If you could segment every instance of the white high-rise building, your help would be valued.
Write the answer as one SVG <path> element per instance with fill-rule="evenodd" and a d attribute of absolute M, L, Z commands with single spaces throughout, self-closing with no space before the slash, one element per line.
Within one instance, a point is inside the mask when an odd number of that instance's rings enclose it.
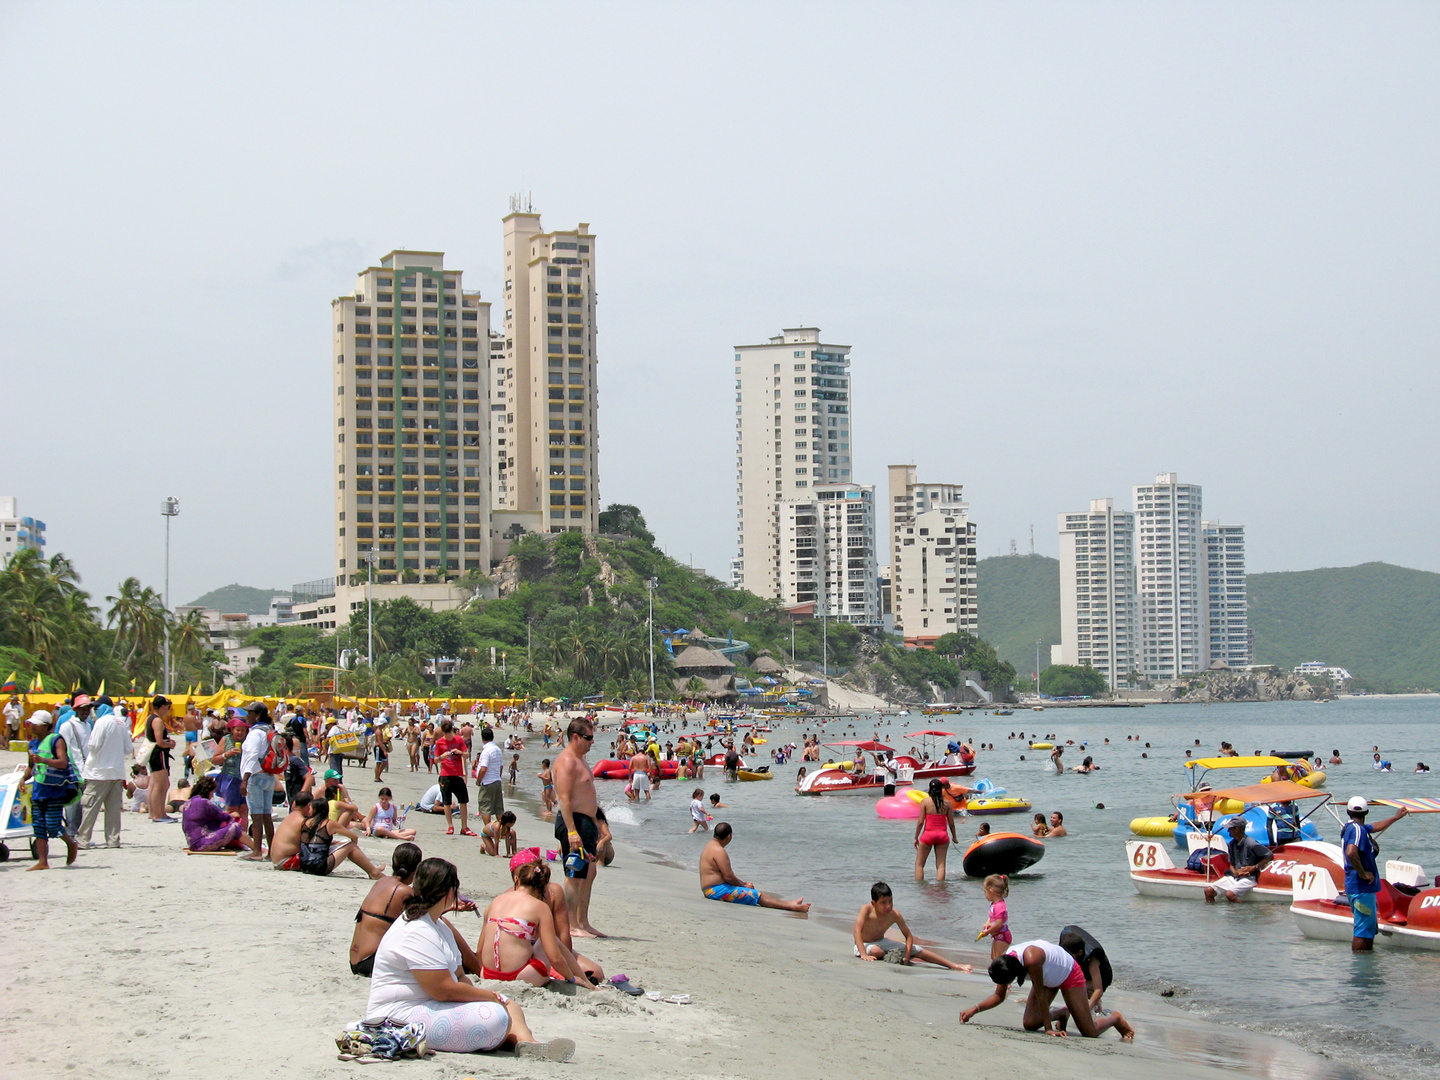
<path fill-rule="evenodd" d="M 1061 617 L 1061 642 L 1052 656 L 1052 662 L 1075 666 L 1090 666 L 1105 676 L 1111 691 L 1126 681 L 1135 664 L 1136 573 L 1134 559 L 1135 514 L 1114 509 L 1112 498 L 1092 500 L 1088 512 L 1059 514 L 1059 545 Z"/>
<path fill-rule="evenodd" d="M 6 564 L 11 556 L 21 550 L 34 549 L 43 556 L 45 543 L 45 523 L 34 518 L 18 516 L 16 497 L 3 495 L 0 499 L 0 567 Z"/>
<path fill-rule="evenodd" d="M 777 503 L 774 509 L 780 571 L 780 601 L 790 608 L 813 603 L 813 614 L 868 627 L 881 624 L 881 607 L 877 565 L 874 486 L 826 484 L 811 488 L 808 497 Z"/>
<path fill-rule="evenodd" d="M 1138 631 L 1138 669 L 1147 680 L 1166 680 L 1204 670 L 1208 665 L 1206 581 L 1201 530 L 1202 487 L 1178 482 L 1178 473 L 1158 473 L 1153 484 L 1134 487 L 1134 505 L 1136 540 Z"/>
<path fill-rule="evenodd" d="M 888 507 L 891 550 L 890 589 L 895 628 L 909 645 L 929 645 L 948 632 L 978 633 L 978 595 L 976 571 L 976 526 L 969 518 L 961 484 L 919 483 L 914 465 L 889 465 Z"/>
<path fill-rule="evenodd" d="M 760 596 L 779 598 L 782 594 L 781 563 L 776 504 L 810 500 L 814 486 L 830 484 L 849 485 L 852 478 L 851 461 L 849 346 L 823 345 L 817 328 L 787 328 L 764 344 L 735 346 L 737 491 L 737 556 L 731 567 L 732 584 Z"/>
<path fill-rule="evenodd" d="M 1207 522 L 1202 523 L 1206 585 L 1208 667 L 1245 667 L 1253 662 L 1250 634 L 1248 624 L 1244 526 Z"/>
<path fill-rule="evenodd" d="M 538 532 L 597 531 L 599 507 L 598 480 L 595 273 L 596 239 L 585 222 L 570 230 L 543 232 L 539 214 L 518 210 L 505 217 L 504 362 L 507 380 L 503 414 L 491 400 L 491 416 L 506 416 L 504 435 L 496 434 L 495 507 L 502 523 L 508 520 Z M 505 439 L 503 468 L 499 463 L 500 438 Z"/>

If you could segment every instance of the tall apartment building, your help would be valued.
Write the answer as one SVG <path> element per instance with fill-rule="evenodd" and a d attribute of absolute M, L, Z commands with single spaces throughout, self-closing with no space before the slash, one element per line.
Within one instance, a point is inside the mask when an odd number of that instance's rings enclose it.
<path fill-rule="evenodd" d="M 1222 665 L 1233 668 L 1243 667 L 1253 663 L 1251 638 L 1248 623 L 1244 526 L 1207 522 L 1202 522 L 1206 590 L 1207 668 Z"/>
<path fill-rule="evenodd" d="M 1177 473 L 1159 473 L 1153 484 L 1134 487 L 1137 577 L 1138 638 L 1138 668 L 1146 679 L 1165 680 L 1200 671 L 1208 667 L 1207 598 L 1201 527 L 1202 487 L 1179 482 Z"/>
<path fill-rule="evenodd" d="M 488 439 L 492 472 L 491 482 L 492 504 L 495 511 L 512 511 L 514 507 L 513 490 L 510 485 L 514 467 L 515 399 L 516 389 L 513 368 L 508 364 L 504 333 L 492 330 L 489 336 L 489 396 L 486 411 L 488 419 Z"/>
<path fill-rule="evenodd" d="M 17 501 L 14 496 L 2 496 L 0 500 L 0 566 L 4 566 L 11 556 L 22 550 L 33 549 L 43 555 L 45 543 L 45 523 L 31 517 L 23 517 L 18 514 Z"/>
<path fill-rule="evenodd" d="M 876 546 L 874 486 L 825 484 L 810 487 L 808 497 L 776 503 L 774 510 L 780 572 L 779 600 L 789 608 L 812 603 L 814 614 L 862 626 L 879 626 L 882 617 Z"/>
<path fill-rule="evenodd" d="M 763 597 L 781 597 L 782 587 L 776 504 L 809 500 L 815 485 L 851 483 L 849 346 L 822 344 L 818 328 L 787 328 L 764 344 L 735 346 L 737 494 L 737 556 L 731 566 L 732 584 Z"/>
<path fill-rule="evenodd" d="M 970 519 L 961 484 L 920 484 L 913 465 L 890 465 L 888 471 L 888 504 L 891 550 L 890 589 L 895 628 L 910 645 L 929 645 L 948 632 L 978 633 L 978 596 L 976 570 L 976 527 Z"/>
<path fill-rule="evenodd" d="M 1135 665 L 1137 598 L 1134 554 L 1135 514 L 1114 509 L 1112 498 L 1091 500 L 1088 512 L 1060 514 L 1058 519 L 1061 616 L 1061 643 L 1052 652 L 1052 663 L 1091 667 L 1105 676 L 1111 691 L 1126 682 Z"/>
<path fill-rule="evenodd" d="M 359 273 L 353 294 L 332 301 L 335 402 L 335 582 L 338 591 L 361 583 L 367 574 L 366 553 L 375 550 L 374 581 L 384 584 L 442 584 L 470 570 L 489 571 L 491 547 L 488 415 L 482 410 L 488 399 L 489 304 L 476 292 L 463 291 L 461 271 L 444 268 L 444 253 L 396 250 Z"/>
<path fill-rule="evenodd" d="M 539 214 L 517 210 L 504 218 L 505 281 L 504 290 L 504 365 L 507 375 L 504 436 L 496 434 L 495 508 L 533 532 L 596 531 L 599 511 L 598 481 L 595 285 L 595 237 L 584 222 L 572 230 L 544 232 Z M 491 402 L 492 416 L 500 416 L 499 400 Z M 503 468 L 498 461 L 503 437 L 505 454 Z"/>

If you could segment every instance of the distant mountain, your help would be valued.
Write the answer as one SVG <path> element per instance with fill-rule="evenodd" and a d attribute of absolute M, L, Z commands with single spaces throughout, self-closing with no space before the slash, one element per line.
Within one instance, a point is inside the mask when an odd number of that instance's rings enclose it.
<path fill-rule="evenodd" d="M 1026 677 L 1035 670 L 1037 639 L 1040 643 L 1040 663 L 1042 669 L 1050 664 L 1050 646 L 1060 642 L 1059 560 L 1037 555 L 986 557 L 977 563 L 977 585 L 979 608 L 979 636 L 994 645 L 1001 659 L 1012 664 L 1018 673 Z"/>
<path fill-rule="evenodd" d="M 1375 562 L 1352 567 L 1247 575 L 1250 615 L 1257 661 L 1287 669 L 1310 659 L 1348 668 L 1362 687 L 1387 692 L 1440 688 L 1440 574 Z"/>
<path fill-rule="evenodd" d="M 268 614 L 270 601 L 273 596 L 288 594 L 288 589 L 265 589 L 232 584 L 208 592 L 186 606 L 215 608 L 224 613 Z"/>
<path fill-rule="evenodd" d="M 1301 662 L 1316 660 L 1349 669 L 1359 687 L 1382 692 L 1440 689 L 1440 574 L 1374 562 L 1352 567 L 1247 575 L 1250 625 L 1254 636 L 1256 661 L 1288 670 Z M 1058 561 L 1040 556 L 1008 556 L 983 559 L 977 565 L 981 636 L 994 644 L 1000 656 L 1023 674 L 1034 670 L 1036 638 L 1041 639 L 1041 667 L 1049 665 L 1049 645 L 1059 641 Z"/>

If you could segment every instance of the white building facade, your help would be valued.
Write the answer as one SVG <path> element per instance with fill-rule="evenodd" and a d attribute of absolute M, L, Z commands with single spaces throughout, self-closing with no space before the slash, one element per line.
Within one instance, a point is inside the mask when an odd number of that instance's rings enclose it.
<path fill-rule="evenodd" d="M 1087 512 L 1061 514 L 1058 518 L 1061 616 L 1061 642 L 1052 653 L 1052 663 L 1091 667 L 1105 676 L 1111 691 L 1126 683 L 1135 667 L 1137 596 L 1134 554 L 1135 514 L 1115 509 L 1111 498 L 1092 500 Z"/>
<path fill-rule="evenodd" d="M 35 518 L 18 515 L 17 500 L 14 496 L 2 496 L 0 500 L 0 566 L 5 565 L 12 556 L 22 550 L 33 549 L 43 556 L 45 543 L 45 523 Z"/>
<path fill-rule="evenodd" d="M 1207 522 L 1201 522 L 1206 573 L 1206 614 L 1207 668 L 1219 667 L 1242 668 L 1253 663 L 1252 645 L 1248 623 L 1248 603 L 1246 581 L 1245 526 Z"/>
<path fill-rule="evenodd" d="M 970 519 L 961 484 L 921 484 L 914 465 L 890 465 L 888 471 L 888 512 L 891 549 L 890 582 L 891 608 L 896 632 L 902 633 L 907 644 L 927 646 L 951 631 L 978 634 L 978 596 L 976 562 L 976 526 Z"/>
<path fill-rule="evenodd" d="M 1208 642 L 1203 541 L 1201 532 L 1202 490 L 1199 485 L 1181 484 L 1176 473 L 1159 473 L 1153 484 L 1134 487 L 1137 578 L 1138 636 L 1138 669 L 1144 677 L 1157 682 L 1204 670 L 1208 665 Z"/>
<path fill-rule="evenodd" d="M 734 347 L 736 409 L 737 513 L 737 555 L 731 566 L 732 584 L 763 597 L 782 597 L 781 549 L 776 508 L 781 503 L 809 501 L 816 485 L 851 485 L 850 346 L 823 344 L 817 328 L 791 328 L 761 344 Z"/>
<path fill-rule="evenodd" d="M 777 538 L 780 573 L 779 600 L 789 608 L 813 603 L 814 614 L 861 626 L 879 626 L 882 620 L 875 528 L 876 509 L 873 486 L 824 484 L 810 489 L 809 497 L 777 503 L 774 508 L 774 527 Z"/>

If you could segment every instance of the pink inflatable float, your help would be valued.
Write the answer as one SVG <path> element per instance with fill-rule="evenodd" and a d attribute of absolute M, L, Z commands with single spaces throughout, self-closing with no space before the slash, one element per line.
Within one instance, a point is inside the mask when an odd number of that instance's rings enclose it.
<path fill-rule="evenodd" d="M 879 817 L 886 819 L 917 819 L 920 815 L 920 800 L 924 798 L 925 792 L 911 792 L 883 797 L 876 802 L 876 812 Z"/>

